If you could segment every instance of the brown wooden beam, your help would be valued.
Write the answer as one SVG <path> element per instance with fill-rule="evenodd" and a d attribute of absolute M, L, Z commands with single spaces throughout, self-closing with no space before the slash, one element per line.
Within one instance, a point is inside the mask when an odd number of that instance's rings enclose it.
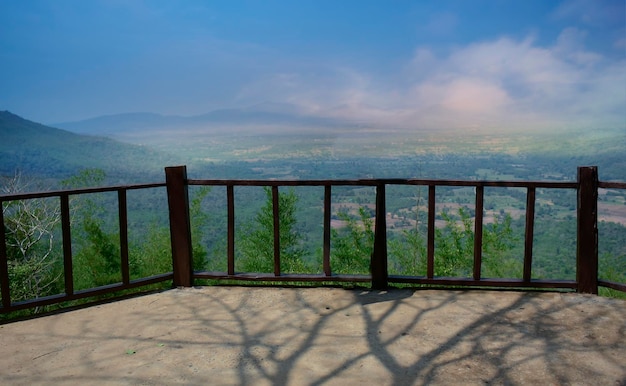
<path fill-rule="evenodd" d="M 122 282 L 127 285 L 130 281 L 129 262 L 128 239 L 127 203 L 127 197 L 126 190 L 120 189 L 118 192 L 118 201 L 119 223 L 120 251 Z"/>
<path fill-rule="evenodd" d="M 62 241 L 63 249 L 65 292 L 68 296 L 73 295 L 74 291 L 73 274 L 73 259 L 71 237 L 71 227 L 69 199 L 69 194 L 62 194 L 60 197 L 61 221 L 62 231 Z"/>
<path fill-rule="evenodd" d="M 483 214 L 484 192 L 484 187 L 479 185 L 476 189 L 475 210 L 474 233 L 474 250 L 473 273 L 473 280 L 480 280 L 481 276 L 482 256 Z"/>
<path fill-rule="evenodd" d="M 173 278 L 173 286 L 189 287 L 193 285 L 193 263 L 190 219 L 186 166 L 177 166 L 175 167 L 166 167 L 165 170 L 169 212 L 171 244 L 172 254 Z"/>
<path fill-rule="evenodd" d="M 428 202 L 428 209 L 427 242 L 427 277 L 432 279 L 434 275 L 435 231 L 436 207 L 436 203 L 435 199 L 436 195 L 436 189 L 435 185 L 429 185 Z"/>
<path fill-rule="evenodd" d="M 536 189 L 530 186 L 527 190 L 526 217 L 525 220 L 525 235 L 524 258 L 523 280 L 526 282 L 530 282 L 532 277 L 532 263 L 533 249 L 535 206 Z"/>
<path fill-rule="evenodd" d="M 272 186 L 272 198 L 273 208 L 274 242 L 274 276 L 281 276 L 280 257 L 280 218 L 279 195 L 278 186 Z"/>
<path fill-rule="evenodd" d="M 229 275 L 234 275 L 235 271 L 235 218 L 234 195 L 234 185 L 228 185 L 227 188 L 227 243 L 227 270 Z"/>
<path fill-rule="evenodd" d="M 577 197 L 577 272 L 578 292 L 598 294 L 598 240 L 597 217 L 598 179 L 598 172 L 596 166 L 578 167 L 578 181 L 579 185 Z"/>
<path fill-rule="evenodd" d="M 323 246 L 323 271 L 326 277 L 331 275 L 330 255 L 331 235 L 331 212 L 332 208 L 331 203 L 331 186 L 327 184 L 324 188 L 324 203 Z"/>
<path fill-rule="evenodd" d="M 388 288 L 387 242 L 386 227 L 385 184 L 378 184 L 376 191 L 376 209 L 374 246 L 370 264 L 372 279 L 372 288 L 380 290 Z"/>

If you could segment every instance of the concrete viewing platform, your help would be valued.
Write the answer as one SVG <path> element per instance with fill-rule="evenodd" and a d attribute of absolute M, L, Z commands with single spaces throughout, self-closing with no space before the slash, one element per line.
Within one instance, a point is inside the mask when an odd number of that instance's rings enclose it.
<path fill-rule="evenodd" d="M 285 288 L 216 286 L 171 290 L 38 318 L 0 325 L 0 385 L 68 384 L 95 385 L 409 385 L 417 384 L 466 385 L 504 384 L 511 385 L 626 385 L 626 301 L 569 293 L 539 293 L 496 291 L 466 291 L 394 289 L 388 291 L 330 288 Z"/>

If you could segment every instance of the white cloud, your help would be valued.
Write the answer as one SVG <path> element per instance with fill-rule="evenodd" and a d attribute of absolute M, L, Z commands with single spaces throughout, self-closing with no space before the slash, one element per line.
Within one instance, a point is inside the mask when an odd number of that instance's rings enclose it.
<path fill-rule="evenodd" d="M 461 47 L 440 58 L 425 47 L 419 47 L 405 70 L 383 78 L 344 68 L 325 67 L 322 75 L 299 74 L 277 75 L 251 86 L 246 92 L 250 95 L 266 95 L 297 105 L 311 114 L 339 117 L 382 127 L 399 127 L 458 128 L 478 126 L 487 129 L 543 129 L 559 127 L 625 127 L 626 120 L 626 63 L 611 61 L 584 48 L 585 32 L 574 28 L 566 28 L 552 46 L 540 46 L 530 37 L 520 41 L 505 37 Z"/>
<path fill-rule="evenodd" d="M 443 108 L 450 111 L 481 113 L 486 113 L 497 110 L 510 103 L 510 99 L 505 90 L 492 82 L 478 78 L 461 78 L 449 83 L 445 87 L 445 94 L 441 102 Z"/>

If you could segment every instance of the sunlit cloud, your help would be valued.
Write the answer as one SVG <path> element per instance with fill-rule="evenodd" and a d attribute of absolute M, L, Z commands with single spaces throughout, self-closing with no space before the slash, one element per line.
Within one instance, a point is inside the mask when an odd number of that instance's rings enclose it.
<path fill-rule="evenodd" d="M 302 73 L 277 74 L 249 87 L 246 92 L 249 96 L 262 94 L 296 105 L 309 114 L 329 116 L 386 128 L 433 128 L 443 126 L 450 128 L 479 127 L 486 129 L 536 129 L 599 126 L 623 127 L 625 123 L 623 109 L 626 104 L 626 63 L 606 60 L 603 56 L 585 48 L 585 32 L 575 28 L 565 28 L 551 46 L 539 46 L 531 35 L 521 41 L 505 37 L 460 47 L 441 57 L 425 47 L 417 48 L 411 61 L 396 75 L 384 79 L 344 68 L 324 68 L 324 74 L 315 76 Z"/>

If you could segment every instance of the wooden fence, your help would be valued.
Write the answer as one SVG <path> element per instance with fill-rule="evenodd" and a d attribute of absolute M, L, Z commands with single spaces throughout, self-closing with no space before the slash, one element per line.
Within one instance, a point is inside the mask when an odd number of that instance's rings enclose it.
<path fill-rule="evenodd" d="M 406 179 L 316 180 L 206 180 L 188 179 L 185 166 L 165 167 L 165 183 L 72 190 L 0 196 L 0 204 L 11 201 L 55 197 L 60 199 L 65 293 L 15 302 L 11 300 L 5 232 L 0 232 L 0 288 L 2 296 L 0 311 L 3 313 L 102 295 L 171 280 L 174 286 L 190 287 L 198 279 L 279 282 L 311 282 L 320 284 L 332 282 L 370 282 L 373 289 L 385 289 L 391 283 L 472 287 L 500 287 L 526 289 L 546 288 L 575 290 L 579 292 L 598 294 L 598 285 L 626 292 L 626 284 L 598 279 L 598 230 L 597 213 L 599 188 L 626 189 L 626 182 L 599 182 L 597 167 L 579 167 L 577 182 L 521 181 L 481 181 Z M 73 288 L 73 265 L 70 218 L 70 196 L 100 192 L 118 192 L 121 282 L 105 286 L 77 291 Z M 533 241 L 536 189 L 550 189 L 572 189 L 577 191 L 577 240 L 575 280 L 532 279 Z M 320 274 L 305 274 L 283 273 L 280 268 L 279 205 L 279 186 L 316 186 L 324 188 L 323 246 L 323 261 Z M 483 204 L 485 187 L 526 188 L 526 202 L 523 267 L 522 279 L 481 278 L 483 229 Z M 339 186 L 370 186 L 376 188 L 375 229 L 373 252 L 370 258 L 371 275 L 340 275 L 333 273 L 331 261 L 331 188 Z M 129 276 L 126 192 L 130 190 L 163 187 L 167 187 L 172 255 L 172 272 L 133 280 Z M 398 276 L 388 274 L 386 207 L 386 187 L 394 185 L 428 186 L 427 276 Z M 475 201 L 473 271 L 470 278 L 435 277 L 435 218 L 436 188 L 449 187 L 475 187 Z M 274 269 L 272 273 L 235 272 L 235 209 L 234 190 L 235 186 L 255 186 L 270 187 L 272 195 L 274 227 Z M 194 272 L 189 207 L 188 186 L 226 186 L 227 214 L 227 272 Z M 0 224 L 6 225 L 0 212 Z"/>

